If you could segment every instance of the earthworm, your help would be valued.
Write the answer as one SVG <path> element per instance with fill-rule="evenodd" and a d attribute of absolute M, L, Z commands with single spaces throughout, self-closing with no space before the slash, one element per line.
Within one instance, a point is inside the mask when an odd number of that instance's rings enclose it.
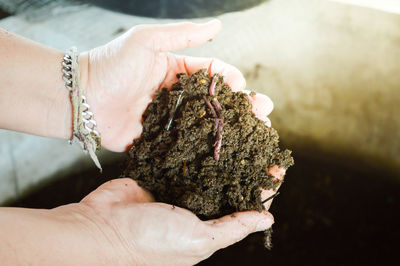
<path fill-rule="evenodd" d="M 209 88 L 209 92 L 210 96 L 214 96 L 215 94 L 215 89 L 218 78 L 216 75 L 214 75 L 210 86 Z"/>
<path fill-rule="evenodd" d="M 222 109 L 220 104 L 218 100 L 215 96 L 215 88 L 217 83 L 218 77 L 215 75 L 214 75 L 210 86 L 209 89 L 209 93 L 212 98 L 213 96 L 213 98 L 212 102 L 217 112 L 219 118 L 221 118 L 221 111 Z"/>
<path fill-rule="evenodd" d="M 217 114 L 214 109 L 213 107 L 206 97 L 206 96 L 203 95 L 203 100 L 204 100 L 206 104 L 209 108 L 210 109 L 212 114 L 214 118 L 217 118 Z"/>
<path fill-rule="evenodd" d="M 222 109 L 220 104 L 217 98 L 215 97 L 212 102 L 215 108 L 218 115 L 221 116 L 221 113 Z"/>
<path fill-rule="evenodd" d="M 218 126 L 221 120 L 220 118 L 216 118 L 215 121 L 215 130 L 218 130 Z"/>
<path fill-rule="evenodd" d="M 218 161 L 220 156 L 220 151 L 222 143 L 222 126 L 224 119 L 224 117 L 222 116 L 219 121 L 217 130 L 216 145 L 215 143 L 214 156 L 215 160 Z"/>
<path fill-rule="evenodd" d="M 215 89 L 218 79 L 217 75 L 214 75 L 211 84 L 209 88 L 209 93 L 212 98 L 213 96 L 212 105 L 204 95 L 203 99 L 211 111 L 212 115 L 216 120 L 215 128 L 216 126 L 217 132 L 216 141 L 214 151 L 214 157 L 216 161 L 218 161 L 220 156 L 220 151 L 222 144 L 222 125 L 224 121 L 224 117 L 222 115 L 222 109 L 221 105 L 218 100 L 215 96 Z"/>

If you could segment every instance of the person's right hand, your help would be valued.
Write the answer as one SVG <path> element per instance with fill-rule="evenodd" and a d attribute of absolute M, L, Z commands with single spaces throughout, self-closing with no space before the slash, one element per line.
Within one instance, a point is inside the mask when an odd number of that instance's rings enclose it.
<path fill-rule="evenodd" d="M 254 211 L 239 212 L 214 220 L 202 221 L 189 211 L 178 207 L 162 203 L 154 202 L 153 198 L 149 193 L 138 186 L 136 182 L 131 179 L 124 178 L 110 181 L 104 184 L 83 199 L 80 203 L 64 206 L 54 209 L 60 217 L 73 213 L 75 217 L 86 217 L 82 219 L 78 219 L 71 225 L 76 228 L 76 232 L 85 232 L 82 233 L 64 235 L 77 245 L 84 243 L 84 249 L 93 249 L 103 262 L 121 265 L 193 265 L 208 257 L 219 249 L 226 247 L 242 239 L 251 233 L 268 229 L 273 223 L 273 216 L 267 211 L 260 212 Z M 85 241 L 78 240 L 83 236 Z"/>

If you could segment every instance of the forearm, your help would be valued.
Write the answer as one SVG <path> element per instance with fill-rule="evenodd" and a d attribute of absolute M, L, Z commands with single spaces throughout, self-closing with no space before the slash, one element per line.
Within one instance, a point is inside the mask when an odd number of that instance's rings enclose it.
<path fill-rule="evenodd" d="M 0 128 L 13 130 L 48 137 L 62 138 L 67 139 L 71 137 L 72 131 L 72 107 L 69 98 L 68 92 L 65 88 L 61 70 L 61 64 L 63 56 L 62 52 L 42 45 L 0 29 Z M 80 71 L 85 70 L 85 63 L 79 62 L 83 64 Z"/>
<path fill-rule="evenodd" d="M 103 265 L 112 261 L 107 260 L 104 251 L 100 253 L 100 248 L 106 243 L 96 243 L 91 235 L 95 233 L 91 227 L 76 226 L 76 224 L 85 225 L 87 221 L 84 215 L 55 210 L 44 210 L 13 208 L 0 208 L 0 257 L 1 265 Z"/>

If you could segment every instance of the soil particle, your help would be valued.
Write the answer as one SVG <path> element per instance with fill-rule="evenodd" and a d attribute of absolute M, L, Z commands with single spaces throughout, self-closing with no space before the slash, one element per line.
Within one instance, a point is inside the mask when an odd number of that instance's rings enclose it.
<path fill-rule="evenodd" d="M 268 167 L 275 165 L 286 169 L 294 163 L 289 150 L 281 151 L 278 145 L 279 137 L 275 129 L 269 127 L 252 113 L 252 106 L 246 93 L 240 92 L 232 92 L 231 88 L 223 82 L 223 77 L 217 74 L 215 89 L 209 91 L 212 80 L 205 69 L 192 75 L 178 74 L 179 81 L 170 90 L 164 89 L 157 93 L 143 115 L 143 132 L 139 139 L 134 140 L 134 144 L 129 153 L 130 157 L 125 175 L 137 180 L 139 185 L 150 191 L 158 201 L 189 209 L 203 219 L 220 217 L 237 211 L 254 210 L 262 211 L 264 207 L 261 200 L 261 189 L 276 189 L 281 182 L 268 174 Z"/>
<path fill-rule="evenodd" d="M 264 231 L 264 246 L 269 250 L 271 250 L 273 246 L 272 243 L 272 232 L 273 232 L 272 228 L 269 229 Z"/>

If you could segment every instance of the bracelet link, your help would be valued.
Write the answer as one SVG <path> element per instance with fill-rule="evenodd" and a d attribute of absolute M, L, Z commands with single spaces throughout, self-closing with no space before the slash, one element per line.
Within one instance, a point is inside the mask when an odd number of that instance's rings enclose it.
<path fill-rule="evenodd" d="M 90 107 L 84 94 L 83 88 L 80 84 L 80 77 L 78 61 L 78 55 L 76 47 L 71 47 L 66 53 L 63 59 L 62 66 L 63 79 L 65 82 L 65 87 L 70 93 L 73 110 L 73 138 L 69 141 L 72 145 L 73 142 L 78 142 L 84 151 L 89 153 L 91 158 L 99 169 L 101 170 L 101 166 L 95 153 L 97 151 L 101 149 L 101 138 L 99 133 L 97 130 L 97 124 L 94 118 L 93 112 L 91 112 Z"/>

